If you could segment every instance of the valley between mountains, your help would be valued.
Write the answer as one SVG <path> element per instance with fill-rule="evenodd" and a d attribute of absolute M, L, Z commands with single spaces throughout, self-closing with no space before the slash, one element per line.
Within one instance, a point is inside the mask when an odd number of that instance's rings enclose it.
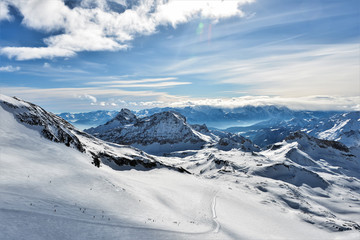
<path fill-rule="evenodd" d="M 289 110 L 271 107 L 260 109 L 248 108 L 253 111 L 263 111 L 262 117 L 238 111 L 217 111 L 218 117 L 229 122 L 242 116 L 248 116 L 246 125 L 223 129 L 207 126 L 200 116 L 206 116 L 203 109 L 169 109 L 135 112 L 125 109 L 115 113 L 105 121 L 96 120 L 97 125 L 82 131 L 74 126 L 75 116 L 67 122 L 63 114 L 55 115 L 36 105 L 18 98 L 0 95 L 0 110 L 0 239 L 236 239 L 360 239 L 360 159 L 359 136 L 360 112 L 293 112 Z M 214 109 L 206 108 L 209 116 Z"/>

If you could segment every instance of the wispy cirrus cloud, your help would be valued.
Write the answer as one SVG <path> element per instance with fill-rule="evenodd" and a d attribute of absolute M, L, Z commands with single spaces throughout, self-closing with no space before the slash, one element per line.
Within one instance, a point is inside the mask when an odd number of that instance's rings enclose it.
<path fill-rule="evenodd" d="M 120 80 L 108 81 L 106 80 L 113 79 L 125 78 L 127 76 L 106 76 L 102 77 L 98 77 L 96 78 L 103 79 L 103 81 L 98 81 L 88 82 L 85 84 L 90 85 L 105 85 L 124 84 L 133 84 L 144 83 L 161 82 L 173 80 L 174 80 L 178 79 L 174 77 L 156 78 L 150 78 L 142 79 L 136 80 L 138 79 L 128 80 Z"/>
<path fill-rule="evenodd" d="M 6 65 L 8 66 L 1 66 L 0 68 L 0 72 L 12 72 L 19 71 L 21 68 L 18 66 L 15 67 L 10 65 Z"/>
<path fill-rule="evenodd" d="M 182 85 L 186 85 L 193 84 L 190 82 L 160 82 L 156 83 L 145 84 L 144 83 L 140 84 L 125 84 L 111 85 L 107 87 L 116 88 L 164 88 L 177 86 Z"/>
<path fill-rule="evenodd" d="M 167 77 L 165 78 L 150 78 L 142 79 L 122 80 L 108 81 L 104 80 L 102 81 L 88 82 L 84 84 L 87 85 L 101 85 L 102 87 L 115 88 L 165 88 L 177 86 L 182 85 L 188 85 L 193 83 L 191 82 L 187 82 L 177 81 L 173 81 L 178 79 L 174 77 Z M 109 79 L 115 78 L 111 76 L 107 76 L 109 77 L 104 77 L 104 79 Z"/>
<path fill-rule="evenodd" d="M 176 63 L 165 66 L 158 70 L 168 75 L 184 76 L 200 75 L 208 80 L 210 84 L 229 84 L 235 86 L 247 86 L 244 90 L 256 95 L 279 95 L 289 97 L 299 96 L 322 95 L 357 96 L 359 93 L 360 85 L 359 48 L 358 44 L 348 43 L 350 44 L 343 44 L 329 45 L 325 44 L 319 45 L 299 45 L 295 47 L 293 45 L 277 47 L 272 46 L 270 49 L 262 48 L 261 51 L 268 51 L 265 56 L 256 56 L 245 58 L 236 58 L 243 50 L 237 51 L 232 49 L 232 53 L 213 59 L 206 54 L 178 61 Z"/>
<path fill-rule="evenodd" d="M 19 47 L 7 46 L 0 49 L 0 53 L 16 60 L 24 60 L 63 57 L 71 57 L 82 51 L 117 51 L 127 49 L 134 38 L 140 35 L 147 35 L 155 33 L 159 25 L 170 25 L 174 27 L 198 17 L 216 20 L 236 16 L 240 17 L 244 15 L 239 6 L 253 2 L 253 0 L 211 1 L 144 0 L 128 6 L 125 1 L 85 0 L 79 1 L 79 4 L 72 8 L 68 7 L 63 0 L 40 1 L 34 0 L 23 1 L 19 0 L 3 0 L 1 4 L 0 20 L 10 18 L 8 10 L 9 5 L 15 8 L 23 15 L 23 26 L 48 33 L 50 36 L 44 39 L 45 47 Z M 123 11 L 115 11 L 107 2 L 114 2 L 122 7 Z M 63 33 L 53 34 L 59 31 Z"/>

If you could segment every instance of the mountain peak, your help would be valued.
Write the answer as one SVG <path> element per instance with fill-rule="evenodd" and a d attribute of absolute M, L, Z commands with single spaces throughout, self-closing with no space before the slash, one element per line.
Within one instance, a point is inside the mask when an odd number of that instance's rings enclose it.
<path fill-rule="evenodd" d="M 124 108 L 115 116 L 117 117 L 113 118 L 119 121 L 124 124 L 128 124 L 136 122 L 137 118 L 135 114 L 134 114 L 128 109 Z"/>
<path fill-rule="evenodd" d="M 179 113 L 172 111 L 163 111 L 165 112 L 156 113 L 152 115 L 149 117 L 145 117 L 144 120 L 146 121 L 152 119 L 150 120 L 157 121 L 162 121 L 167 120 L 169 121 L 170 119 L 175 122 L 173 123 L 180 124 L 187 124 L 186 118 L 182 115 Z"/>

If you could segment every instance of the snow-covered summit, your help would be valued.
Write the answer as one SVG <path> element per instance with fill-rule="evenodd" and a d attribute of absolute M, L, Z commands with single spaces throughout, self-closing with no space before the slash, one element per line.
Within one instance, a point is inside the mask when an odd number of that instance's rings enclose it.
<path fill-rule="evenodd" d="M 109 122 L 115 121 L 119 121 L 119 123 L 124 124 L 131 124 L 136 122 L 137 120 L 137 119 L 136 115 L 132 113 L 129 109 L 121 109 L 121 110 L 116 116 L 116 117 L 112 120 Z"/>
<path fill-rule="evenodd" d="M 210 136 L 197 131 L 189 124 L 187 122 L 185 117 L 178 113 L 169 111 L 165 112 L 157 113 L 151 116 L 142 118 L 137 118 L 130 110 L 122 109 L 116 117 L 103 125 L 85 130 L 87 132 L 101 139 L 111 142 L 122 144 L 132 145 L 149 152 L 154 153 L 165 152 L 189 149 L 197 149 L 206 144 L 213 143 L 214 141 Z M 207 128 L 203 128 L 205 132 Z"/>

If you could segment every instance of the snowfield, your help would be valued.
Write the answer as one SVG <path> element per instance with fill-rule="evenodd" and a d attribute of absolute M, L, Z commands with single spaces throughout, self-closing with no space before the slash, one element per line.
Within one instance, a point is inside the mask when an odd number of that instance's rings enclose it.
<path fill-rule="evenodd" d="M 311 138 L 295 136 L 266 151 L 258 152 L 244 152 L 238 149 L 225 151 L 213 147 L 204 149 L 172 153 L 165 157 L 151 156 L 132 148 L 103 142 L 69 128 L 67 133 L 75 135 L 84 148 L 83 152 L 72 145 L 68 147 L 62 142 L 51 141 L 43 136 L 37 127 L 20 122 L 15 113 L 6 103 L 21 107 L 24 102 L 1 95 L 0 118 L 0 239 L 193 239 L 359 239 L 360 207 L 359 152 L 356 148 L 348 152 L 323 145 Z M 135 157 L 141 161 L 157 162 L 152 168 L 115 165 L 113 161 L 101 159 L 100 168 L 94 166 L 92 154 L 109 152 L 109 156 Z M 176 171 L 181 167 L 190 173 Z"/>

